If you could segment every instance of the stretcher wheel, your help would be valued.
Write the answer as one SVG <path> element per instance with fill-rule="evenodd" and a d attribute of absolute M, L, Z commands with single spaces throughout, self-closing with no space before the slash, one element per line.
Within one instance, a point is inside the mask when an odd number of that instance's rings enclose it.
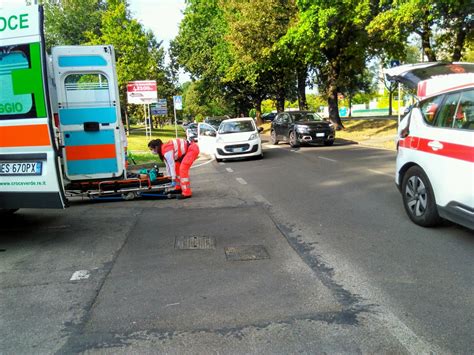
<path fill-rule="evenodd" d="M 121 195 L 123 199 L 127 201 L 134 200 L 137 196 L 135 192 L 127 192 L 129 193 L 124 193 Z"/>

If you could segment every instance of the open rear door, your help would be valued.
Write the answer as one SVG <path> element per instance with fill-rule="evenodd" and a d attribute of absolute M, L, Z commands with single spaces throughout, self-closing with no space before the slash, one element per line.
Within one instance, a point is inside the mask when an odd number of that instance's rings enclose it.
<path fill-rule="evenodd" d="M 65 199 L 54 128 L 48 94 L 46 68 L 46 60 L 43 30 L 43 18 L 42 7 L 36 6 L 1 8 L 2 17 L 8 25 L 0 33 L 0 209 L 35 208 L 64 208 L 66 199 Z"/>
<path fill-rule="evenodd" d="M 114 52 L 112 46 L 63 46 L 52 48 L 52 64 L 57 93 L 60 132 L 63 146 L 63 155 L 65 175 L 70 181 L 120 178 L 124 173 L 124 144 L 121 138 L 121 121 Z"/>
<path fill-rule="evenodd" d="M 198 142 L 199 148 L 201 153 L 209 155 L 215 155 L 216 149 L 216 134 L 217 132 L 215 128 L 208 124 L 204 123 L 199 123 L 197 131 L 198 131 Z"/>

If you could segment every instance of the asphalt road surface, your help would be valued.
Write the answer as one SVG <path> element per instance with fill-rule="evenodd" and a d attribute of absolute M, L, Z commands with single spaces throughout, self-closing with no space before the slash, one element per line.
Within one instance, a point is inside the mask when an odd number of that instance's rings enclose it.
<path fill-rule="evenodd" d="M 473 231 L 448 223 L 436 229 L 425 229 L 412 224 L 405 214 L 393 177 L 395 153 L 352 145 L 337 144 L 332 147 L 308 147 L 293 149 L 287 145 L 265 146 L 265 159 L 219 163 L 203 160 L 196 162 L 191 174 L 194 197 L 188 200 L 145 200 L 110 202 L 73 201 L 71 207 L 63 211 L 39 210 L 21 210 L 0 222 L 0 353 L 253 353 L 473 353 Z"/>

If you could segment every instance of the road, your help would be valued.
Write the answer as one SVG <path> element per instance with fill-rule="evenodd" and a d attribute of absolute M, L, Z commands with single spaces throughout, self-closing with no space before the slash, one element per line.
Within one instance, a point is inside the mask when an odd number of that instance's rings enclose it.
<path fill-rule="evenodd" d="M 393 178 L 395 153 L 352 145 L 337 144 L 332 147 L 307 147 L 292 150 L 288 145 L 266 146 L 264 160 L 228 162 L 198 161 L 191 172 L 194 196 L 191 200 L 144 200 L 104 203 L 73 201 L 72 206 L 65 211 L 25 210 L 0 222 L 0 333 L 0 352 L 11 353 L 262 353 L 473 353 L 473 275 L 472 260 L 474 240 L 472 231 L 448 223 L 436 229 L 423 229 L 411 223 L 405 214 Z M 182 238 L 199 238 L 201 250 L 181 250 Z"/>

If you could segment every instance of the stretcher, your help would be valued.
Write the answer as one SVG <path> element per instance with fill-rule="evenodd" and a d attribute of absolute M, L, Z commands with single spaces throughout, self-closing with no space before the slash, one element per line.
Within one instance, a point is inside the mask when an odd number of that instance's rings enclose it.
<path fill-rule="evenodd" d="M 170 177 L 164 176 L 160 174 L 155 179 L 151 180 L 149 175 L 140 174 L 135 177 L 129 177 L 125 179 L 115 180 L 94 181 L 72 182 L 66 185 L 66 197 L 83 197 L 98 200 L 133 200 L 137 198 L 146 198 L 165 199 L 175 197 L 168 192 L 172 189 Z"/>

